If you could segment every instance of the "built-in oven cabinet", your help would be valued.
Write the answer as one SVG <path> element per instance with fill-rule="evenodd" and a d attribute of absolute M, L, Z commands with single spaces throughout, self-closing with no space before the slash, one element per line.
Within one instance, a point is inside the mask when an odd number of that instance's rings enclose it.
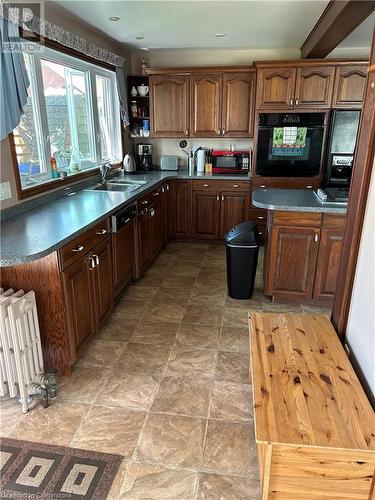
<path fill-rule="evenodd" d="M 290 67 L 277 66 L 268 68 L 258 68 L 257 93 L 257 109 L 295 109 L 304 108 L 325 109 L 331 107 L 334 82 L 335 66 L 294 66 Z"/>

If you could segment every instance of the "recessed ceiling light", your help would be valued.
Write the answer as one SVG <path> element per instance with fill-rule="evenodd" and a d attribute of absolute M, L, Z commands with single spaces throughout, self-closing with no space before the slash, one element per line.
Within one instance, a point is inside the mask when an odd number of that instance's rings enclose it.
<path fill-rule="evenodd" d="M 223 38 L 227 35 L 223 33 L 222 33 L 218 33 L 214 36 L 217 38 Z"/>
<path fill-rule="evenodd" d="M 108 16 L 108 20 L 113 21 L 111 22 L 116 22 L 120 20 L 120 17 L 116 16 L 110 16 L 109 18 Z"/>
<path fill-rule="evenodd" d="M 138 40 L 143 40 L 144 38 L 144 36 L 136 36 L 135 39 Z"/>

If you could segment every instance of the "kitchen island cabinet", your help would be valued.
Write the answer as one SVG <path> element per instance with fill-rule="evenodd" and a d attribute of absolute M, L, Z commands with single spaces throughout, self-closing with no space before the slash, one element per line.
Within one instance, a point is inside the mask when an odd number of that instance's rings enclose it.
<path fill-rule="evenodd" d="M 265 258 L 265 281 L 264 294 L 283 299 L 308 301 L 313 300 L 332 300 L 336 289 L 336 282 L 339 263 L 341 254 L 345 220 L 345 216 L 317 213 L 312 213 L 277 211 L 270 211 L 268 215 L 268 235 Z"/>

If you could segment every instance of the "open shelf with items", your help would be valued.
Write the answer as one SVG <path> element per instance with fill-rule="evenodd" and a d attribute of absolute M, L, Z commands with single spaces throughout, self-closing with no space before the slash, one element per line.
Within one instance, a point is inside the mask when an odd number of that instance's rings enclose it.
<path fill-rule="evenodd" d="M 128 85 L 128 103 L 130 127 L 130 138 L 141 138 L 150 136 L 150 116 L 149 93 L 149 76 L 133 75 L 128 77 L 127 81 Z"/>

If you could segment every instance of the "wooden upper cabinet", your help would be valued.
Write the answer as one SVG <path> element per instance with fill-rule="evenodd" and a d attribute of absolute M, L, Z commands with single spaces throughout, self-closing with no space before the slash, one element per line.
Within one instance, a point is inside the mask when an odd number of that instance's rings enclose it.
<path fill-rule="evenodd" d="M 189 137 L 189 75 L 152 75 L 150 78 L 150 93 L 151 133 L 152 137 Z"/>
<path fill-rule="evenodd" d="M 221 137 L 222 113 L 222 74 L 214 74 L 195 74 L 191 75 L 191 128 L 190 133 L 191 137 Z"/>
<path fill-rule="evenodd" d="M 253 137 L 254 113 L 254 104 L 255 84 L 256 78 L 255 73 L 227 73 L 223 75 L 223 101 L 222 134 L 225 137 Z"/>
<path fill-rule="evenodd" d="M 362 106 L 363 97 L 367 73 L 367 64 L 362 65 L 344 66 L 338 66 L 336 72 L 335 84 L 334 89 L 333 107 L 349 108 Z"/>
<path fill-rule="evenodd" d="M 332 100 L 332 95 L 334 82 L 335 68 L 334 66 L 322 66 L 320 67 L 301 67 L 297 68 L 296 87 L 294 101 L 294 107 L 299 108 L 330 108 Z"/>
<path fill-rule="evenodd" d="M 292 107 L 293 103 L 295 84 L 296 72 L 296 68 L 280 67 L 273 68 L 260 68 L 258 71 L 257 94 L 257 106 L 259 109 Z"/>

